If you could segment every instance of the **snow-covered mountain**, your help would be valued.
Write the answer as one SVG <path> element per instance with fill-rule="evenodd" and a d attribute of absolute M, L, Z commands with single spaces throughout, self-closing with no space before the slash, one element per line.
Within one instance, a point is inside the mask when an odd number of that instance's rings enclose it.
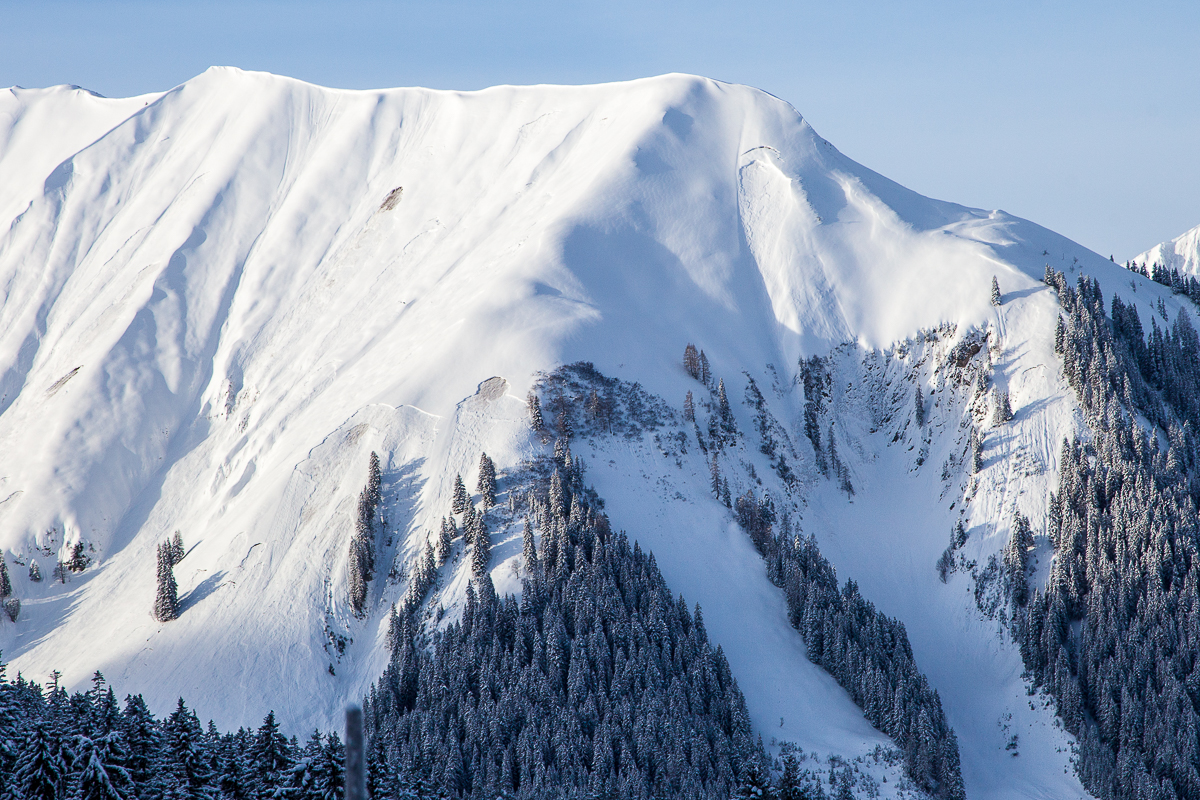
<path fill-rule="evenodd" d="M 480 453 L 492 456 L 502 479 L 548 446 L 530 431 L 525 398 L 542 373 L 582 360 L 681 409 L 687 391 L 702 392 L 680 363 L 688 342 L 703 349 L 749 442 L 723 465 L 734 494 L 768 491 L 866 597 L 905 623 L 917 661 L 939 693 L 959 740 L 969 797 L 1086 797 L 1070 765 L 1070 742 L 1045 701 L 1027 695 L 1020 655 L 964 570 L 941 582 L 934 566 L 958 520 L 971 532 L 962 556 L 981 564 L 1004 548 L 1014 511 L 1043 520 L 1062 440 L 1081 430 L 1081 416 L 1053 349 L 1058 300 L 1040 280 L 1046 267 L 1127 287 L 1145 319 L 1161 301 L 1174 314 L 1188 301 L 1029 221 L 924 198 L 844 157 L 785 102 L 751 88 L 682 75 L 587 87 L 498 87 L 478 92 L 330 90 L 275 76 L 218 68 L 165 93 L 112 101 L 75 88 L 11 89 L 0 97 L 0 422 L 0 537 L 22 606 L 18 622 L 0 624 L 0 644 L 11 668 L 39 680 L 56 668 L 76 687 L 100 668 L 120 693 L 139 690 L 159 712 L 181 695 L 222 727 L 256 723 L 272 708 L 290 733 L 333 725 L 344 702 L 361 695 L 386 664 L 386 610 L 404 595 L 413 565 L 449 510 L 455 474 L 474 487 Z M 889 744 L 828 674 L 811 664 L 754 547 L 710 489 L 709 459 L 696 446 L 682 452 L 650 437 L 585 439 L 574 445 L 613 523 L 653 552 L 670 587 L 703 607 L 711 640 L 723 646 L 761 736 L 853 760 Z M 363 620 L 347 602 L 348 545 L 371 451 L 381 456 L 386 540 Z M 828 356 L 831 403 L 820 412 L 821 434 L 835 439 L 853 494 L 824 476 L 806 434 L 801 358 Z M 153 619 L 156 545 L 179 531 L 188 551 L 176 568 L 183 614 L 165 625 Z M 785 482 L 757 446 L 749 379 L 763 392 L 796 478 Z M 493 531 L 492 578 L 500 592 L 520 591 L 521 529 Z M 431 605 L 455 614 L 470 574 L 464 558 L 445 567 Z M 984 386 L 1007 391 L 1016 417 L 1000 425 Z M 973 430 L 982 431 L 983 469 L 973 475 L 965 458 Z M 91 564 L 50 579 L 81 541 Z M 929 421 L 912 421 L 917 386 Z M 993 275 L 1003 303 L 989 302 Z M 46 580 L 27 579 L 33 561 Z"/>
<path fill-rule="evenodd" d="M 1200 225 L 1173 239 L 1159 244 L 1135 257 L 1132 261 L 1151 267 L 1156 264 L 1160 264 L 1176 272 L 1186 275 L 1200 275 Z"/>

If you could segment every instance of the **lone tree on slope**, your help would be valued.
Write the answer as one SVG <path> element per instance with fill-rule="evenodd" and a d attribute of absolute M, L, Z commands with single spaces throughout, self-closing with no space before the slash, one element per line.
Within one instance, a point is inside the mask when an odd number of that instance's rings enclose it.
<path fill-rule="evenodd" d="M 170 542 L 159 544 L 157 554 L 157 589 L 153 612 L 155 618 L 162 623 L 179 618 L 179 608 L 177 586 L 173 573 L 173 561 Z"/>

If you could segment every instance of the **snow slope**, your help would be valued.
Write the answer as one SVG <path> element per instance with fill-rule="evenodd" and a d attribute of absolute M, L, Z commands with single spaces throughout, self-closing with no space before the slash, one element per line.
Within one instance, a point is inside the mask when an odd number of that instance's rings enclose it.
<path fill-rule="evenodd" d="M 1050 345 L 1056 301 L 1039 280 L 1046 262 L 1073 275 L 1083 269 L 1149 306 L 1169 292 L 1040 227 L 998 211 L 986 212 L 924 198 L 845 158 L 785 103 L 758 90 L 682 75 L 587 87 L 500 87 L 469 93 L 424 90 L 336 91 L 270 75 L 217 67 L 162 95 L 113 101 L 62 88 L 0 94 L 0 429 L 0 537 L 23 609 L 17 624 L 0 624 L 0 646 L 14 667 L 37 679 L 58 668 L 73 687 L 101 668 L 119 692 L 141 691 L 160 713 L 180 695 L 223 727 L 255 723 L 272 707 L 289 733 L 332 724 L 345 700 L 359 695 L 383 668 L 385 609 L 405 592 L 404 569 L 448 510 L 455 472 L 473 486 L 480 451 L 488 451 L 503 474 L 544 447 L 529 434 L 523 400 L 538 371 L 581 359 L 677 404 L 694 384 L 679 365 L 685 343 L 696 342 L 736 397 L 753 374 L 793 438 L 804 480 L 788 499 L 845 577 L 908 625 L 914 648 L 958 732 L 971 797 L 1082 796 L 1066 765 L 1068 742 L 1045 709 L 1026 709 L 1018 657 L 957 576 L 942 586 L 932 568 L 968 493 L 979 558 L 1002 547 L 1013 507 L 1036 511 L 1054 484 L 1057 446 L 1079 423 Z M 755 553 L 708 491 L 703 460 L 667 462 L 651 446 L 597 441 L 581 447 L 613 522 L 652 548 L 671 587 L 703 605 L 711 639 L 724 645 L 760 732 L 820 753 L 858 757 L 885 743 L 826 674 L 809 664 Z M 850 500 L 817 475 L 801 430 L 802 394 L 795 385 L 797 358 L 840 350 L 838 381 L 867 381 L 862 359 L 946 326 L 942 354 L 971 331 L 993 331 L 997 381 L 1012 389 L 1017 423 L 987 438 L 996 456 L 974 489 L 957 463 L 951 489 L 939 485 L 943 459 L 961 443 L 970 400 L 947 401 L 929 464 L 917 470 L 868 423 L 884 394 L 847 397 L 833 413 L 858 490 Z M 371 450 L 382 456 L 387 534 L 382 561 L 398 570 L 373 582 L 368 619 L 354 619 L 346 600 L 347 545 Z M 184 614 L 166 625 L 152 619 L 156 543 L 180 530 L 189 553 L 176 568 Z M 492 570 L 500 590 L 517 590 L 518 533 L 497 533 Z M 82 540 L 93 564 L 54 583 L 53 564 Z M 1029 727 L 1019 759 L 1003 751 L 1001 714 Z M 750 447 L 731 473 L 747 487 L 766 462 Z M 452 608 L 467 578 L 461 569 L 445 573 L 438 601 Z M 988 303 L 993 274 L 1006 296 L 1000 310 Z M 38 560 L 45 582 L 26 579 L 29 559 Z M 918 379 L 941 382 L 931 360 Z M 738 404 L 742 431 L 753 430 L 750 414 Z"/>
<path fill-rule="evenodd" d="M 1200 274 L 1200 225 L 1171 240 L 1161 243 L 1134 258 L 1135 262 L 1148 265 L 1161 264 L 1173 270 L 1186 275 Z"/>

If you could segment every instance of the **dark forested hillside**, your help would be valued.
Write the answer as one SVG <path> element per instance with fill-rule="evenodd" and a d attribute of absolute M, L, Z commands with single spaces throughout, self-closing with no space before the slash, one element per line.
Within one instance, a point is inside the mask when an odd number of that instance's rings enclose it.
<path fill-rule="evenodd" d="M 1152 319 L 1147 337 L 1135 307 L 1114 296 L 1107 316 L 1099 283 L 1084 277 L 1070 287 L 1062 274 L 1047 269 L 1046 282 L 1057 289 L 1064 314 L 1055 338 L 1067 379 L 1076 392 L 1090 424 L 1093 438 L 1063 443 L 1060 490 L 1052 499 L 1047 531 L 1057 551 L 1047 586 L 1029 597 L 1023 592 L 1026 548 L 1006 562 L 1017 637 L 1033 681 L 1054 696 L 1063 724 L 1080 739 L 1079 770 L 1087 788 L 1103 799 L 1169 800 L 1200 797 L 1200 566 L 1197 562 L 1197 502 L 1200 497 L 1200 458 L 1194 431 L 1200 423 L 1200 342 L 1185 313 L 1164 330 Z"/>
<path fill-rule="evenodd" d="M 524 590 L 520 599 L 497 596 L 489 576 L 479 576 L 469 590 L 461 620 L 423 635 L 416 607 L 404 607 L 392 619 L 392 661 L 365 704 L 375 797 L 437 791 L 451 797 L 518 797 L 727 798 L 748 774 L 764 770 L 764 753 L 753 736 L 743 700 L 722 651 L 709 645 L 699 607 L 690 610 L 682 598 L 673 598 L 651 556 L 610 529 L 596 498 L 583 489 L 578 465 L 561 439 L 555 457 L 531 466 L 522 504 L 532 524 L 526 530 Z M 533 530 L 540 532 L 540 546 L 534 545 Z"/>
<path fill-rule="evenodd" d="M 164 719 L 154 719 L 140 696 L 128 696 L 122 705 L 97 672 L 89 690 L 70 695 L 58 685 L 56 674 L 47 690 L 18 676 L 14 682 L 0 681 L 0 793 L 12 800 L 209 800 L 219 797 L 231 800 L 265 800 L 282 797 L 291 800 L 336 800 L 342 796 L 344 761 L 343 745 L 337 735 L 314 732 L 303 746 L 281 735 L 273 714 L 268 715 L 259 729 L 220 734 L 210 721 L 206 729 L 181 698 L 175 710 Z"/>

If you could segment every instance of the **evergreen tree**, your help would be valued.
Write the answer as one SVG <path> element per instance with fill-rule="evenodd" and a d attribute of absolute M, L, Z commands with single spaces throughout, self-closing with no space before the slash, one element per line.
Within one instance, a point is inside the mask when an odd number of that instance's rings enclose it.
<path fill-rule="evenodd" d="M 471 503 L 460 474 L 456 474 L 452 498 L 452 504 L 451 511 L 455 514 L 462 514 L 466 512 Z"/>
<path fill-rule="evenodd" d="M 693 344 L 688 343 L 685 349 L 683 362 L 684 368 L 688 375 L 694 379 L 699 380 L 701 377 L 701 365 L 698 351 Z"/>
<path fill-rule="evenodd" d="M 28 733 L 17 759 L 10 785 L 14 788 L 14 796 L 23 800 L 57 800 L 64 795 L 65 784 L 68 776 L 68 769 L 63 757 L 61 740 L 42 722 L 36 722 Z"/>
<path fill-rule="evenodd" d="M 684 420 L 695 423 L 695 416 L 693 396 L 690 390 L 685 394 L 684 409 Z"/>
<path fill-rule="evenodd" d="M 490 559 L 490 536 L 482 514 L 475 518 L 471 537 L 473 541 L 472 558 L 472 573 L 477 577 L 481 577 L 486 574 Z"/>
<path fill-rule="evenodd" d="M 74 759 L 77 773 L 71 793 L 72 800 L 128 800 L 132 795 L 132 780 L 124 764 L 126 754 L 119 732 L 112 732 L 95 740 L 80 736 Z"/>
<path fill-rule="evenodd" d="M 161 622 L 166 622 L 179 618 L 179 608 L 177 586 L 173 573 L 170 546 L 167 542 L 158 546 L 157 555 L 157 589 L 153 612 L 155 619 Z"/>
<path fill-rule="evenodd" d="M 42 575 L 39 564 L 36 560 L 31 558 L 29 566 L 29 580 L 36 583 L 42 581 Z"/>
<path fill-rule="evenodd" d="M 1001 425 L 1009 421 L 1013 418 L 1013 414 L 1010 403 L 1009 394 L 1007 390 L 1002 391 L 997 389 L 994 393 L 994 402 L 993 425 Z"/>
<path fill-rule="evenodd" d="M 700 382 L 707 387 L 711 387 L 711 372 L 708 360 L 702 349 L 700 355 Z"/>
<path fill-rule="evenodd" d="M 7 598 L 12 595 L 12 586 L 5 558 L 0 553 L 0 599 Z"/>
<path fill-rule="evenodd" d="M 272 710 L 264 719 L 253 740 L 252 749 L 252 762 L 254 766 L 255 778 L 253 793 L 260 800 L 265 800 L 273 796 L 277 787 L 284 784 L 291 769 L 295 764 L 287 741 L 280 731 Z"/>
<path fill-rule="evenodd" d="M 530 427 L 536 432 L 540 432 L 544 430 L 544 424 L 540 401 L 536 393 L 530 392 L 527 399 L 527 403 L 530 416 Z"/>
<path fill-rule="evenodd" d="M 452 542 L 457 533 L 454 527 L 453 518 L 448 519 L 443 517 L 441 522 L 436 553 L 436 557 L 438 566 L 444 565 L 449 558 L 452 547 Z"/>
<path fill-rule="evenodd" d="M 162 767 L 170 777 L 180 796 L 192 800 L 209 800 L 212 788 L 210 782 L 214 776 L 207 755 L 205 738 L 198 719 L 180 697 L 176 709 L 164 723 L 163 749 L 161 753 Z"/>
<path fill-rule="evenodd" d="M 992 305 L 999 307 L 1002 302 L 1002 297 L 996 276 L 993 275 L 991 285 L 991 293 L 990 300 Z"/>
<path fill-rule="evenodd" d="M 477 490 L 481 496 L 481 502 L 484 509 L 489 508 L 495 504 L 496 485 L 496 477 L 494 463 L 484 452 L 480 459 Z"/>
<path fill-rule="evenodd" d="M 522 551 L 525 573 L 528 577 L 536 574 L 538 567 L 538 558 L 535 543 L 533 528 L 529 518 L 526 517 L 523 530 L 523 546 Z"/>
<path fill-rule="evenodd" d="M 915 420 L 918 427 L 923 427 L 925 420 L 925 412 L 923 395 L 919 384 L 915 390 L 915 398 L 914 402 Z"/>
<path fill-rule="evenodd" d="M 736 430 L 734 418 L 731 409 L 727 396 L 723 379 L 720 379 L 717 392 L 718 396 L 718 409 L 722 427 L 726 433 L 732 433 Z"/>
<path fill-rule="evenodd" d="M 183 559 L 186 554 L 186 550 L 182 539 L 181 532 L 176 530 L 171 541 L 171 549 L 172 565 L 177 564 Z"/>

